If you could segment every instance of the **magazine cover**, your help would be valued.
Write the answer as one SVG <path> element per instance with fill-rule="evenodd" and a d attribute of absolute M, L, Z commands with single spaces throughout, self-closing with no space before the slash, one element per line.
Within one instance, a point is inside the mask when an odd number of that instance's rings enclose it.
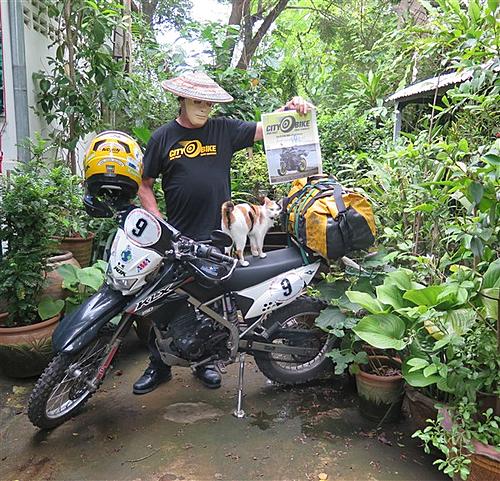
<path fill-rule="evenodd" d="M 294 110 L 267 114 L 262 115 L 265 149 L 268 167 L 270 183 L 275 184 L 289 182 L 299 178 L 322 173 L 322 164 L 315 110 L 311 110 L 305 115 L 300 115 Z"/>

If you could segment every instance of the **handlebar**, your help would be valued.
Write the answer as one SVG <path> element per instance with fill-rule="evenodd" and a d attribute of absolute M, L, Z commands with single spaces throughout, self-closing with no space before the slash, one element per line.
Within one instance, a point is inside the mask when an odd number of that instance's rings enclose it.
<path fill-rule="evenodd" d="M 215 280 L 219 282 L 224 281 L 231 277 L 239 261 L 236 259 L 221 253 L 214 247 L 202 242 L 198 242 L 183 236 L 174 245 L 174 254 L 177 259 L 183 260 L 206 259 L 226 264 L 228 269 L 226 274 L 216 279 L 206 274 L 207 273 L 191 262 L 191 266 L 201 275 L 211 281 Z"/>
<path fill-rule="evenodd" d="M 210 259 L 211 258 L 222 262 L 233 263 L 235 259 L 229 256 L 225 255 L 221 253 L 216 249 L 212 246 L 209 246 L 205 244 L 197 244 L 195 248 L 195 255 L 198 257 Z"/>

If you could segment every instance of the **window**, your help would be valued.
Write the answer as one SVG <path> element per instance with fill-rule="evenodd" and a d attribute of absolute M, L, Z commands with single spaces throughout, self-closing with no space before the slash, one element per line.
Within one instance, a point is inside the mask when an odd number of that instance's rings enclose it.
<path fill-rule="evenodd" d="M 24 24 L 29 28 L 45 36 L 45 37 L 53 39 L 54 35 L 50 25 L 50 21 L 48 15 L 48 9 L 45 0 L 30 0 L 24 2 L 23 8 L 24 20 Z"/>

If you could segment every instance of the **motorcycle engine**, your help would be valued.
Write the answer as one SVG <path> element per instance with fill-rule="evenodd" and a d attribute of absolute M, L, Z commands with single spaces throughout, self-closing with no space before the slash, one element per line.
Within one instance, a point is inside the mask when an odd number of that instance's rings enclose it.
<path fill-rule="evenodd" d="M 199 314 L 193 312 L 176 319 L 169 323 L 168 328 L 173 339 L 171 346 L 179 353 L 180 357 L 190 361 L 198 361 L 218 352 L 220 358 L 224 358 L 228 353 L 226 345 L 226 341 L 228 337 L 228 333 L 226 329 L 205 315 Z"/>

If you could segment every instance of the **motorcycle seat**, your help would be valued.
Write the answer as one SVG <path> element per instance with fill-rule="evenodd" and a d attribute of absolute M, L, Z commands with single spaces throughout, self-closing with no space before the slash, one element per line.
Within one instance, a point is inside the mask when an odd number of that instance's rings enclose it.
<path fill-rule="evenodd" d="M 236 268 L 231 278 L 224 282 L 224 288 L 233 291 L 241 290 L 257 284 L 289 270 L 303 266 L 303 259 L 298 249 L 294 247 L 288 247 L 277 250 L 268 252 L 266 258 L 247 256 L 244 258 L 250 263 L 247 267 L 240 266 Z"/>

